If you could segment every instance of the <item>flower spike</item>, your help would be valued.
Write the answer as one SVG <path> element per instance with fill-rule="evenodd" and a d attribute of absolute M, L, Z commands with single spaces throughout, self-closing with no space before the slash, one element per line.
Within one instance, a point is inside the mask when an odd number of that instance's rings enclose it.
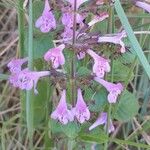
<path fill-rule="evenodd" d="M 85 121 L 90 119 L 90 112 L 83 98 L 82 94 L 81 89 L 78 89 L 77 92 L 77 102 L 75 108 L 72 109 L 74 115 L 80 123 L 84 123 Z"/>
<path fill-rule="evenodd" d="M 47 50 L 49 51 L 45 53 L 44 58 L 46 61 L 51 61 L 52 63 L 53 68 L 55 68 L 55 69 L 59 67 L 60 65 L 64 65 L 65 63 L 65 58 L 62 52 L 65 47 L 65 45 L 63 44 L 59 45 L 58 47 L 50 49 L 51 50 Z"/>
<path fill-rule="evenodd" d="M 96 77 L 93 79 L 105 87 L 109 93 L 107 98 L 108 98 L 109 103 L 116 103 L 118 95 L 120 95 L 123 90 L 123 85 L 120 83 L 116 83 L 118 84 L 111 83 L 97 77 Z"/>
<path fill-rule="evenodd" d="M 56 29 L 56 22 L 55 18 L 53 14 L 50 10 L 50 6 L 48 0 L 45 0 L 45 6 L 42 14 L 37 20 L 35 24 L 36 28 L 40 28 L 41 32 L 46 33 L 53 29 Z"/>
<path fill-rule="evenodd" d="M 91 57 L 93 57 L 94 60 L 93 73 L 95 73 L 97 77 L 103 78 L 105 74 L 105 72 L 110 72 L 110 68 L 109 61 L 106 59 L 105 59 L 102 57 L 98 55 L 93 51 L 89 49 L 87 52 Z"/>
<path fill-rule="evenodd" d="M 51 114 L 51 118 L 55 120 L 59 120 L 62 124 L 66 124 L 70 121 L 73 121 L 74 119 L 74 117 L 70 110 L 67 109 L 66 96 L 66 90 L 63 90 L 60 101 L 54 112 Z"/>

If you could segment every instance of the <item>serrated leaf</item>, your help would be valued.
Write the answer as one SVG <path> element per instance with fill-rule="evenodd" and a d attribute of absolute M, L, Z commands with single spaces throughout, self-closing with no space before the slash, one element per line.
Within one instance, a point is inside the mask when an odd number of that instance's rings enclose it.
<path fill-rule="evenodd" d="M 134 94 L 131 93 L 127 91 L 125 91 L 123 95 L 120 96 L 122 97 L 120 97 L 118 105 L 116 106 L 116 110 L 114 116 L 116 120 L 117 118 L 117 120 L 125 122 L 128 121 L 134 117 L 138 112 L 139 107 L 138 102 L 135 97 Z"/>

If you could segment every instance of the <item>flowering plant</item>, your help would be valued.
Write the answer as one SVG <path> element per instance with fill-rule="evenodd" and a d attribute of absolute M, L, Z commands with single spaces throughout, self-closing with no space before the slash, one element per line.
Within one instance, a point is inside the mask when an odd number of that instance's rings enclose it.
<path fill-rule="evenodd" d="M 54 141 L 55 137 L 60 138 L 67 136 L 68 140 L 68 149 L 72 149 L 76 146 L 78 150 L 82 146 L 76 144 L 78 140 L 97 142 L 91 138 L 93 134 L 96 136 L 101 134 L 106 135 L 104 148 L 107 149 L 109 136 L 115 132 L 120 122 L 125 122 L 133 118 L 138 112 L 138 103 L 128 87 L 128 83 L 132 81 L 133 77 L 133 72 L 132 65 L 136 59 L 136 56 L 131 46 L 128 41 L 130 40 L 129 34 L 125 27 L 120 29 L 118 29 L 113 21 L 115 15 L 114 8 L 117 2 L 98 0 L 64 0 L 52 1 L 44 0 L 42 1 L 34 1 L 33 6 L 30 4 L 33 9 L 33 19 L 31 13 L 29 22 L 33 20 L 29 26 L 29 31 L 33 30 L 33 37 L 25 38 L 25 45 L 30 45 L 31 47 L 27 57 L 24 55 L 25 58 L 13 59 L 7 65 L 10 71 L 9 81 L 12 86 L 19 88 L 25 92 L 27 91 L 26 100 L 29 104 L 34 98 L 35 104 L 39 102 L 38 108 L 40 108 L 41 114 L 37 115 L 38 120 L 32 116 L 33 123 L 40 124 L 45 117 L 48 125 L 46 135 L 53 134 L 50 138 Z M 131 4 L 144 9 L 149 12 L 149 4 L 139 1 L 135 1 Z M 29 133 L 31 124 L 30 122 L 29 111 L 26 114 Z M 36 108 L 32 110 L 36 115 Z M 128 56 L 133 58 L 128 61 Z M 32 132 L 31 136 L 33 136 L 33 127 L 31 131 Z M 31 28 L 34 23 L 34 30 Z M 29 53 L 34 51 L 34 55 Z M 48 118 L 47 114 L 50 114 Z M 30 41 L 32 38 L 33 42 Z"/>

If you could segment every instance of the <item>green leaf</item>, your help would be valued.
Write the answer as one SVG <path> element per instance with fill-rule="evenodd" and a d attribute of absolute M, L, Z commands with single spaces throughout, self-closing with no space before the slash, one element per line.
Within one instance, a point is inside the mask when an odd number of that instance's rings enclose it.
<path fill-rule="evenodd" d="M 134 117 L 138 112 L 139 107 L 138 102 L 135 97 L 134 94 L 131 93 L 127 91 L 125 91 L 124 94 L 122 94 L 119 100 L 119 102 L 117 106 L 116 105 L 116 110 L 114 116 L 116 120 L 117 118 L 117 120 L 125 122 L 128 121 Z"/>
<path fill-rule="evenodd" d="M 133 31 L 127 18 L 123 9 L 119 0 L 115 0 L 115 6 L 114 4 L 117 13 L 124 28 L 127 33 L 129 39 L 131 43 L 133 48 L 137 55 L 143 67 L 149 78 L 150 78 L 150 66 L 143 52 L 143 51 L 140 46 L 135 36 Z"/>
<path fill-rule="evenodd" d="M 96 134 L 91 134 L 93 135 L 89 134 L 87 134 L 83 133 L 85 134 L 80 134 L 78 138 L 79 139 L 84 141 L 85 142 L 93 143 L 93 142 L 101 144 L 106 142 L 108 139 L 107 135 L 102 132 L 103 133 L 99 132 Z"/>
<path fill-rule="evenodd" d="M 0 81 L 4 80 L 8 80 L 9 76 L 10 75 L 0 74 Z"/>
<path fill-rule="evenodd" d="M 89 68 L 84 67 L 80 67 L 77 72 L 78 75 L 81 76 L 87 76 L 91 74 L 91 70 L 87 69 Z"/>
<path fill-rule="evenodd" d="M 96 135 L 85 134 L 81 134 L 79 138 L 81 140 L 87 142 L 93 143 L 97 143 L 101 144 L 104 143 L 109 140 L 111 142 L 113 142 L 119 145 L 129 145 L 131 146 L 144 148 L 149 149 L 150 147 L 149 145 L 137 143 L 130 141 L 126 140 L 122 140 L 115 138 L 110 138 L 108 137 L 104 134 L 96 134 L 98 135 L 94 134 Z"/>
<path fill-rule="evenodd" d="M 114 81 L 114 82 L 118 81 L 122 81 L 122 82 L 126 81 L 126 79 L 130 70 L 129 64 L 128 66 L 123 64 L 120 60 L 114 60 L 114 70 L 113 71 L 114 75 L 113 73 Z M 131 76 L 132 74 L 132 77 L 134 77 L 134 73 L 132 72 Z M 111 78 L 110 74 L 109 76 L 108 74 L 108 78 Z"/>
<path fill-rule="evenodd" d="M 107 93 L 105 89 L 102 88 L 98 91 L 97 91 L 92 100 L 94 101 L 91 101 L 90 105 L 89 103 L 89 107 L 90 111 L 97 112 L 98 112 L 102 111 L 104 107 L 107 103 Z"/>
<path fill-rule="evenodd" d="M 80 125 L 75 122 L 71 122 L 66 125 L 63 125 L 61 126 L 62 130 L 66 136 L 73 139 L 78 136 L 78 134 L 80 130 Z"/>

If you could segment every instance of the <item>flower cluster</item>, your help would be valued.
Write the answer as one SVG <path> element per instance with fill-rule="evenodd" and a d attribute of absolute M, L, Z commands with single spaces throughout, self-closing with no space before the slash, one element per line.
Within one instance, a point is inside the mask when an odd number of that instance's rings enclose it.
<path fill-rule="evenodd" d="M 88 3 L 88 0 L 76 0 L 76 4 L 74 4 L 74 0 L 66 0 L 61 10 L 62 14 L 61 18 L 60 18 L 64 28 L 59 37 L 63 39 L 57 39 L 58 43 L 55 47 L 48 50 L 44 55 L 44 60 L 51 65 L 51 68 L 57 72 L 65 63 L 65 57 L 63 53 L 65 49 L 71 46 L 72 40 L 74 37 L 77 41 L 74 44 L 72 48 L 75 52 L 76 56 L 76 60 L 84 59 L 85 55 L 89 55 L 92 63 L 92 79 L 98 83 L 108 91 L 107 99 L 109 103 L 116 103 L 119 96 L 123 90 L 123 85 L 120 83 L 113 83 L 105 80 L 105 75 L 111 71 L 110 59 L 101 54 L 95 49 L 94 45 L 102 43 L 111 43 L 120 46 L 120 53 L 125 53 L 126 49 L 123 40 L 127 36 L 125 30 L 118 33 L 106 35 L 103 36 L 99 34 L 98 35 L 87 33 L 94 25 L 108 18 L 109 16 L 107 12 L 104 12 L 94 15 L 89 22 L 85 21 L 85 20 L 88 15 L 87 13 L 83 11 L 81 6 L 84 6 L 84 3 Z M 88 107 L 83 98 L 81 87 L 76 88 L 77 94 L 77 100 L 75 106 L 67 107 L 69 106 L 66 99 L 66 88 L 62 87 L 61 97 L 56 109 L 52 112 L 51 117 L 52 119 L 57 120 L 63 124 L 76 120 L 81 124 L 89 120 L 91 115 Z M 12 85 L 19 88 L 23 90 L 29 90 L 34 89 L 35 94 L 38 94 L 37 88 L 37 81 L 42 77 L 49 76 L 53 75 L 51 71 L 32 71 L 25 67 L 28 61 L 28 58 L 21 59 L 14 59 L 7 65 L 11 73 L 9 80 Z M 35 27 L 40 29 L 41 32 L 46 33 L 56 29 L 57 27 L 57 22 L 54 14 L 49 4 L 48 0 L 45 0 L 45 4 L 44 9 L 42 14 L 35 23 Z M 95 123 L 88 129 L 91 130 L 96 127 L 104 124 L 106 129 L 108 119 L 107 112 L 100 112 L 99 116 Z M 149 11 L 149 5 L 144 3 L 136 0 L 135 5 Z M 108 129 L 109 133 L 115 130 L 112 121 L 113 120 L 109 120 L 109 125 Z M 95 5 L 103 5 L 103 1 L 96 1 Z M 76 26 L 76 29 L 73 27 Z"/>

